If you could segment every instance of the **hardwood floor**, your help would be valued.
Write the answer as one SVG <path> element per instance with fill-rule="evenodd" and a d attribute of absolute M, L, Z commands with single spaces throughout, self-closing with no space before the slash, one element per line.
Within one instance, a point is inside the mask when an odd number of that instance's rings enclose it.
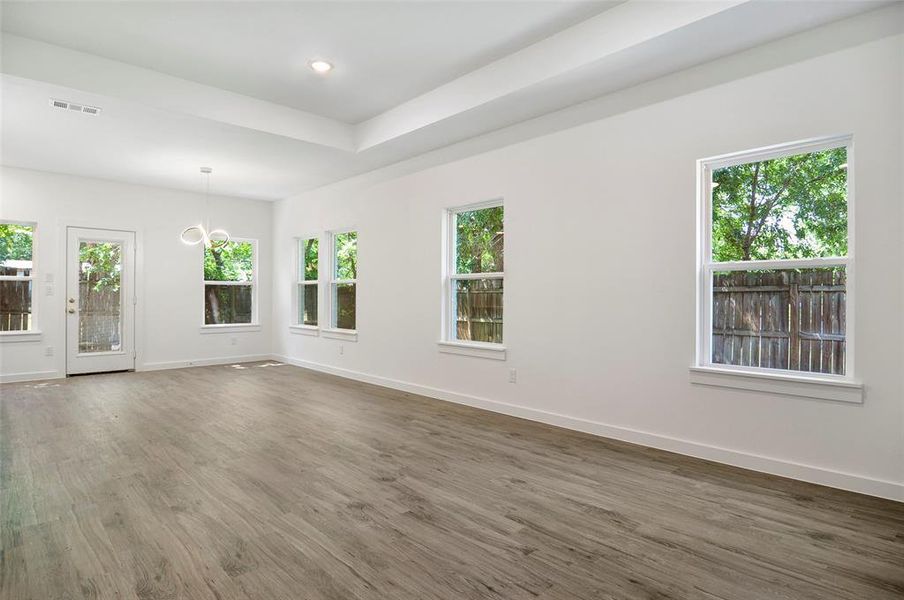
<path fill-rule="evenodd" d="M 82 377 L 48 383 L 0 385 L 2 475 L 0 595 L 3 599 L 371 599 L 898 599 L 904 598 L 904 505 L 750 472 L 283 366 L 256 365 Z"/>

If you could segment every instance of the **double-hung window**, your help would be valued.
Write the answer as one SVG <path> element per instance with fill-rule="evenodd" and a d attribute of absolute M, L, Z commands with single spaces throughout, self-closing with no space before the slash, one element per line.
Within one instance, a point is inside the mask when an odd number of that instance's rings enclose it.
<path fill-rule="evenodd" d="M 35 329 L 33 297 L 33 244 L 35 228 L 33 224 L 8 223 L 0 223 L 0 331 L 30 331 Z"/>
<path fill-rule="evenodd" d="M 358 236 L 356 231 L 343 231 L 330 233 L 331 253 L 330 302 L 330 324 L 332 329 L 347 330 L 352 331 L 356 330 L 356 291 L 358 268 L 358 257 L 357 246 Z"/>
<path fill-rule="evenodd" d="M 849 233 L 851 211 L 849 186 L 852 161 L 852 138 L 848 136 L 790 144 L 699 161 L 701 215 L 699 331 L 697 349 L 699 366 L 751 371 L 781 371 L 851 378 L 852 372 L 850 325 L 853 256 Z"/>
<path fill-rule="evenodd" d="M 444 290 L 445 300 L 443 341 L 501 345 L 503 341 L 504 240 L 504 206 L 498 201 L 447 210 L 447 241 Z"/>
<path fill-rule="evenodd" d="M 298 263 L 296 301 L 297 314 L 296 319 L 296 325 L 314 327 L 318 326 L 318 292 L 319 240 L 316 236 L 298 240 Z"/>
<path fill-rule="evenodd" d="M 250 324 L 256 322 L 256 280 L 255 276 L 257 245 L 255 240 L 234 240 L 222 245 L 206 246 L 204 252 L 204 324 L 208 326 L 244 324 Z"/>

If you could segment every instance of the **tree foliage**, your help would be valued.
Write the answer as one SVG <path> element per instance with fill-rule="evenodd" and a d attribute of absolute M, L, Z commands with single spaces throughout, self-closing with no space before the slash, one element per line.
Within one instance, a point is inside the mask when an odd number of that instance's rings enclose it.
<path fill-rule="evenodd" d="M 122 261 L 120 244 L 111 242 L 81 242 L 79 249 L 79 260 L 81 267 L 81 280 L 86 282 L 96 291 L 110 290 L 115 292 L 119 290 L 121 285 L 121 277 Z"/>
<path fill-rule="evenodd" d="M 32 260 L 33 237 L 34 229 L 30 226 L 14 224 L 0 224 L 0 263 L 9 260 Z"/>
<path fill-rule="evenodd" d="M 846 147 L 726 167 L 713 171 L 713 259 L 717 261 L 736 261 L 841 256 L 847 255 L 847 192 Z"/>
<path fill-rule="evenodd" d="M 495 207 L 458 213 L 456 217 L 456 269 L 458 273 L 482 273 L 503 271 L 504 245 L 504 207 Z"/>
<path fill-rule="evenodd" d="M 205 246 L 204 261 L 204 277 L 206 281 L 232 281 L 251 282 L 253 277 L 253 244 L 249 242 L 230 241 L 221 247 L 211 248 Z"/>
<path fill-rule="evenodd" d="M 336 279 L 357 279 L 357 231 L 336 234 L 335 239 L 336 265 Z"/>
<path fill-rule="evenodd" d="M 303 259 L 302 272 L 304 281 L 314 281 L 318 279 L 319 247 L 319 240 L 315 238 L 303 240 Z"/>

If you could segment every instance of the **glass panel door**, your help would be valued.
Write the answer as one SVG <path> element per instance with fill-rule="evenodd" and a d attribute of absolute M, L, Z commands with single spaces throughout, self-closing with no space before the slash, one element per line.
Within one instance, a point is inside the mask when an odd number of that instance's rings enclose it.
<path fill-rule="evenodd" d="M 135 309 L 137 301 L 135 290 L 135 233 L 128 231 L 68 227 L 67 232 L 67 290 L 65 309 L 67 321 L 66 362 L 67 374 L 91 373 L 130 370 L 135 368 Z"/>

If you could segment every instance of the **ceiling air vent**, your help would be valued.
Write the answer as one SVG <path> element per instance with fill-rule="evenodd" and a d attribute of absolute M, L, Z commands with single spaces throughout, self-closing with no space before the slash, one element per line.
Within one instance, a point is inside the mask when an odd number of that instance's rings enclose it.
<path fill-rule="evenodd" d="M 97 116 L 102 110 L 98 107 L 90 106 L 78 104 L 62 100 L 50 98 L 50 105 L 55 108 L 60 109 L 83 113 L 88 115 Z"/>

